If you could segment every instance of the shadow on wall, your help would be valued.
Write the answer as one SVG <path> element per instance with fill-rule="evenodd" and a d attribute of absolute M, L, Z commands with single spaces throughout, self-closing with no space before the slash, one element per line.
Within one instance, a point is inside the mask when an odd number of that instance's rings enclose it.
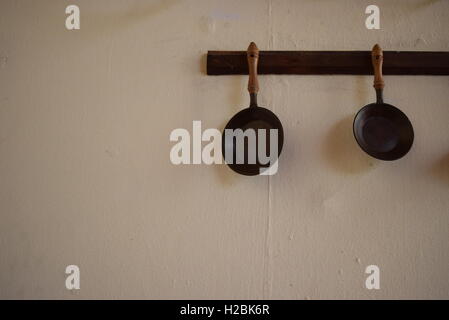
<path fill-rule="evenodd" d="M 335 170 L 345 174 L 359 174 L 367 171 L 373 168 L 377 160 L 365 154 L 359 147 L 356 142 L 352 132 L 353 116 L 348 116 L 338 122 L 331 128 L 326 136 L 323 148 L 323 153 L 326 160 Z"/>
<path fill-rule="evenodd" d="M 203 75 L 207 75 L 207 53 L 201 56 L 200 63 L 200 73 Z"/>
<path fill-rule="evenodd" d="M 447 153 L 447 154 L 434 164 L 432 168 L 431 169 L 432 174 L 442 182 L 448 186 L 449 186 L 449 153 Z"/>
<path fill-rule="evenodd" d="M 223 163 L 220 165 L 214 165 L 215 172 L 217 173 L 217 176 L 222 186 L 224 186 L 228 187 L 232 186 L 244 177 L 239 175 L 230 169 L 223 159 Z M 221 133 L 222 132 L 226 126 L 228 120 L 224 120 L 222 124 L 219 129 Z"/>
<path fill-rule="evenodd" d="M 240 176 L 236 173 L 231 170 L 227 165 L 223 163 L 222 165 L 215 165 L 215 170 L 217 174 L 217 176 L 222 186 L 228 187 L 232 186 L 240 180 L 244 178 Z"/>
<path fill-rule="evenodd" d="M 226 109 L 225 113 L 226 115 L 221 124 L 217 129 L 222 133 L 228 122 L 235 114 L 244 109 L 249 107 L 249 97 L 247 91 L 247 76 L 236 75 L 225 80 L 227 84 L 222 86 L 223 90 L 227 89 L 227 97 L 224 103 Z M 220 183 L 224 186 L 231 186 L 240 181 L 243 177 L 234 172 L 225 164 L 223 158 L 223 164 L 214 166 Z M 207 54 L 203 54 L 199 60 L 199 70 L 202 75 L 207 76 Z"/>

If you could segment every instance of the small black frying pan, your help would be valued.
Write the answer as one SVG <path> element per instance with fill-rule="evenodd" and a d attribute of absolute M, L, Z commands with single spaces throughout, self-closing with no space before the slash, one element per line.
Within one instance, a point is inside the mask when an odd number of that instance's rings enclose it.
<path fill-rule="evenodd" d="M 240 129 L 244 131 L 248 129 L 253 129 L 257 133 L 259 129 L 266 129 L 266 147 L 265 145 L 266 154 L 271 154 L 269 129 L 277 129 L 278 133 L 278 143 L 277 158 L 280 154 L 283 146 L 284 134 L 282 124 L 276 115 L 268 109 L 257 106 L 257 95 L 259 90 L 259 86 L 257 76 L 257 68 L 259 51 L 255 43 L 252 41 L 247 50 L 247 56 L 249 71 L 249 76 L 248 89 L 250 96 L 250 104 L 249 108 L 243 110 L 234 115 L 227 124 L 223 132 L 222 139 L 222 153 L 225 160 L 227 159 L 226 154 L 232 151 L 233 159 L 232 163 L 227 163 L 232 170 L 240 174 L 250 176 L 258 175 L 269 168 L 270 164 L 262 164 L 258 161 L 254 162 L 248 160 L 248 150 L 255 150 L 258 155 L 258 140 L 256 140 L 256 146 L 248 146 L 248 139 L 245 139 L 244 150 L 244 159 L 243 163 L 237 163 L 236 154 L 236 139 L 227 137 L 226 132 L 227 129 L 235 130 Z"/>
<path fill-rule="evenodd" d="M 377 99 L 376 103 L 372 103 L 365 106 L 355 115 L 353 126 L 353 132 L 356 140 L 359 145 L 366 153 L 375 158 L 382 160 L 396 160 L 406 155 L 411 148 L 414 140 L 414 131 L 411 122 L 403 112 L 397 108 L 389 104 L 383 103 L 383 93 L 384 83 L 382 73 L 383 53 L 380 47 L 377 43 L 372 50 L 372 62 L 374 69 L 374 85 Z"/>

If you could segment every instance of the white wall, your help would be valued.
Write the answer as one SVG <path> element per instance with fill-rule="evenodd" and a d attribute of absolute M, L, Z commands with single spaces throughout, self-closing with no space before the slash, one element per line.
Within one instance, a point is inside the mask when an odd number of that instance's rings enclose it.
<path fill-rule="evenodd" d="M 449 298 L 449 133 L 449 79 L 445 76 L 386 76 L 385 100 L 401 108 L 413 122 L 416 134 L 414 147 L 406 157 L 396 162 L 380 162 L 365 155 L 356 145 L 351 132 L 352 119 L 357 110 L 376 99 L 370 76 L 260 76 L 260 104 L 270 107 L 283 122 L 286 138 L 277 176 L 243 177 L 235 174 L 225 166 L 174 166 L 169 162 L 170 132 L 176 128 L 191 128 L 193 120 L 202 120 L 204 128 L 214 127 L 222 129 L 232 115 L 248 105 L 245 76 L 205 76 L 205 55 L 208 50 L 245 50 L 251 40 L 262 50 L 369 50 L 378 41 L 385 50 L 449 50 L 449 2 L 443 0 L 361 1 L 271 0 L 183 1 L 171 0 L 149 1 L 127 0 L 25 1 L 1 0 L 0 11 L 0 298 L 238 298 L 242 299 L 397 298 Z M 65 30 L 65 6 L 77 3 L 81 10 L 81 31 Z M 81 268 L 81 290 L 69 292 L 65 287 L 65 266 L 75 264 Z M 381 31 L 365 29 L 365 6 L 375 3 L 381 8 Z M 381 271 L 381 289 L 368 291 L 364 286 L 366 265 L 377 264 Z"/>

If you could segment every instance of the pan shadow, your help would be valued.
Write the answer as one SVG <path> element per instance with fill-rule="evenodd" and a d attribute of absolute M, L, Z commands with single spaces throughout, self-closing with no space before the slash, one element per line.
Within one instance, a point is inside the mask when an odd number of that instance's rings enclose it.
<path fill-rule="evenodd" d="M 215 166 L 215 170 L 216 172 L 221 185 L 227 187 L 235 185 L 241 178 L 238 174 L 234 172 L 223 162 L 223 164 Z"/>
<path fill-rule="evenodd" d="M 235 184 L 239 179 L 240 178 L 238 174 L 234 172 L 228 167 L 224 161 L 224 159 L 222 159 L 222 164 L 214 165 L 214 169 L 217 175 L 218 179 L 223 186 L 231 186 Z M 229 119 L 227 121 L 226 119 L 218 129 L 222 133 Z"/>
<path fill-rule="evenodd" d="M 449 153 L 446 154 L 446 155 L 441 158 L 431 167 L 431 171 L 432 175 L 448 186 L 449 186 Z"/>
<path fill-rule="evenodd" d="M 234 77 L 223 79 L 231 82 L 224 86 L 225 87 L 229 88 L 226 101 L 226 119 L 224 119 L 222 123 L 217 129 L 222 132 L 231 118 L 238 112 L 249 107 L 249 97 L 246 89 L 247 76 L 232 76 Z M 240 181 L 243 177 L 231 170 L 226 164 L 223 158 L 222 164 L 214 165 L 214 169 L 217 174 L 218 179 L 223 186 L 231 186 Z M 200 60 L 200 71 L 203 75 L 207 75 L 207 54 L 204 54 Z"/>
<path fill-rule="evenodd" d="M 365 154 L 359 147 L 356 142 L 352 132 L 353 116 L 348 116 L 335 124 L 329 131 L 326 137 L 323 147 L 323 153 L 325 158 L 334 170 L 338 171 L 345 174 L 359 174 L 372 169 L 377 161 L 377 160 Z"/>
<path fill-rule="evenodd" d="M 203 75 L 207 75 L 207 53 L 202 55 L 201 56 L 199 63 L 200 61 L 200 73 Z"/>
<path fill-rule="evenodd" d="M 232 113 L 229 118 L 223 126 L 223 130 L 230 118 L 238 112 L 246 108 L 248 108 L 250 103 L 248 91 L 245 89 L 246 85 L 247 77 L 237 76 L 238 77 L 233 77 L 232 82 L 232 89 L 229 90 L 229 94 L 228 98 L 229 108 L 230 112 Z"/>

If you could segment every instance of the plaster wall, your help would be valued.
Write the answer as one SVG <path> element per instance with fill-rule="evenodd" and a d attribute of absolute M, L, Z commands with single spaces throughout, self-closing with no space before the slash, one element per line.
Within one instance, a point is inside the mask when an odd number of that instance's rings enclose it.
<path fill-rule="evenodd" d="M 449 51 L 449 1 L 412 0 L 374 1 L 381 9 L 381 30 L 365 29 L 365 9 L 372 1 L 276 0 L 178 1 L 97 0 L 57 1 L 1 0 L 0 11 L 0 298 L 75 298 L 330 299 L 449 298 L 449 93 L 447 76 L 386 76 L 385 100 L 401 108 L 415 125 L 415 146 L 405 158 L 395 162 L 380 162 L 364 154 L 357 146 L 350 131 L 354 114 L 363 106 L 376 99 L 370 76 L 260 76 L 260 104 L 276 112 L 285 127 L 285 143 L 277 175 L 247 178 L 235 174 L 223 165 L 196 165 L 174 166 L 169 159 L 169 133 L 176 128 L 191 129 L 193 120 L 201 120 L 204 128 L 223 128 L 232 115 L 248 105 L 245 76 L 205 76 L 206 50 L 245 50 L 251 40 L 262 50 L 369 50 L 377 41 L 386 50 Z M 76 3 L 81 9 L 81 30 L 68 32 L 65 27 L 65 6 Z M 65 287 L 65 266 L 76 263 L 81 269 L 81 290 L 68 291 Z M 364 269 L 374 263 L 381 271 L 381 290 L 366 290 Z"/>

